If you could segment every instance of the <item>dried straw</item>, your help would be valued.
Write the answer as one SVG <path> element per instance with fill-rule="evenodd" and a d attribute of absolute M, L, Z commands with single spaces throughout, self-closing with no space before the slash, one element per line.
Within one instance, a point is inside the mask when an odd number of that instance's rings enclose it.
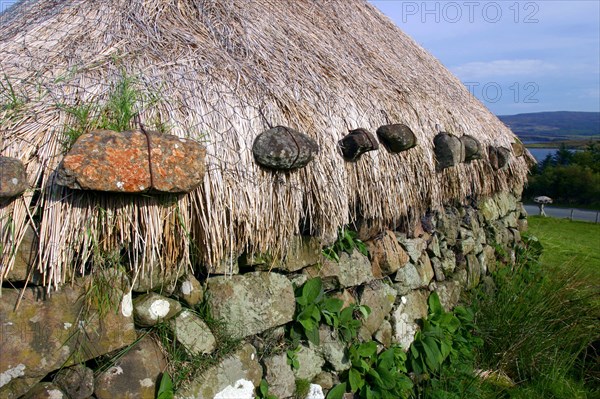
<path fill-rule="evenodd" d="M 380 230 L 398 226 L 402 221 L 442 207 L 446 203 L 489 195 L 498 191 L 519 190 L 526 180 L 527 158 L 513 158 L 507 170 L 494 172 L 484 159 L 436 173 L 432 143 L 437 124 L 454 135 L 471 134 L 484 144 L 509 147 L 515 135 L 469 93 L 451 73 L 364 0 L 311 1 L 155 0 L 41 1 L 27 0 L 0 16 L 0 77 L 14 86 L 19 106 L 2 108 L 0 131 L 0 154 L 19 158 L 26 164 L 32 190 L 0 209 L 1 281 L 15 261 L 12 249 L 19 245 L 27 224 L 35 227 L 41 241 L 38 267 L 50 287 L 64 282 L 72 272 L 85 272 L 94 253 L 118 251 L 126 255 L 133 269 L 189 267 L 197 257 L 211 266 L 235 257 L 244 249 L 284 253 L 291 238 L 305 226 L 326 241 L 335 237 L 339 228 L 361 219 Z M 140 92 L 147 95 L 138 104 L 142 120 L 151 128 L 151 120 L 167 124 L 170 133 L 198 140 L 206 144 L 208 169 L 203 185 L 193 193 L 173 199 L 77 192 L 55 185 L 53 175 L 62 157 L 65 126 L 74 122 L 63 106 L 106 102 L 111 86 L 124 75 L 135 77 Z M 292 173 L 275 173 L 258 168 L 252 159 L 252 141 L 270 125 L 282 124 L 306 133 L 318 142 L 322 151 L 305 169 Z M 384 149 L 366 154 L 356 163 L 344 163 L 335 143 L 349 130 L 361 127 L 373 131 L 387 122 L 386 114 L 392 122 L 408 124 L 418 137 L 419 146 L 401 154 L 388 154 Z M 11 102 L 10 92 L 1 94 L 5 104 Z"/>

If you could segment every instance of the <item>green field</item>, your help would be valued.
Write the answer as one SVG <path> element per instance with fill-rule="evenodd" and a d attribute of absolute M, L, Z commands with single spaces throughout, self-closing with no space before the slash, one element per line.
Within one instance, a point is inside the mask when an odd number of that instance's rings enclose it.
<path fill-rule="evenodd" d="M 529 234 L 536 236 L 540 241 L 545 249 L 540 260 L 545 267 L 550 267 L 566 269 L 570 268 L 583 269 L 596 283 L 600 285 L 600 224 L 537 216 L 528 217 L 529 225 Z"/>

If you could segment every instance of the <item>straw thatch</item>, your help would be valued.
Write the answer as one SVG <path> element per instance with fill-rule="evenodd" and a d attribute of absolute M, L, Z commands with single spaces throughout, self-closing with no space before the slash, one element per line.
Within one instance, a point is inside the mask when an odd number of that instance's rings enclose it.
<path fill-rule="evenodd" d="M 116 253 L 127 257 L 134 270 L 194 265 L 201 261 L 213 265 L 237 255 L 245 247 L 258 251 L 283 252 L 292 236 L 302 231 L 331 240 L 341 227 L 362 218 L 378 229 L 390 228 L 446 203 L 506 190 L 518 190 L 526 180 L 527 167 L 525 158 L 513 158 L 507 169 L 494 172 L 485 159 L 436 172 L 433 148 L 437 127 L 458 136 L 468 134 L 487 144 L 510 148 L 515 136 L 461 85 L 458 79 L 364 0 L 313 1 L 238 0 L 25 0 L 0 17 L 0 73 L 3 105 L 0 126 L 0 154 L 21 159 L 26 165 L 32 190 L 0 209 L 2 254 L 0 279 L 12 265 L 14 251 L 29 224 L 40 235 L 39 267 L 49 285 L 59 284 L 72 272 L 83 272 L 95 254 Z M 106 102 L 112 86 L 125 76 L 132 77 L 141 95 L 137 107 L 145 125 L 160 124 L 173 134 L 198 140 L 206 144 L 208 167 L 203 186 L 191 194 L 172 198 L 78 192 L 54 185 L 55 171 L 64 153 L 65 128 L 75 122 L 67 107 Z M 275 173 L 257 167 L 252 156 L 252 139 L 271 125 L 285 125 L 307 134 L 318 142 L 321 152 L 306 168 L 290 173 Z M 344 162 L 336 144 L 350 129 L 363 128 L 373 131 L 387 123 L 405 123 L 418 137 L 418 147 L 395 155 L 382 149 L 368 152 L 355 163 Z"/>

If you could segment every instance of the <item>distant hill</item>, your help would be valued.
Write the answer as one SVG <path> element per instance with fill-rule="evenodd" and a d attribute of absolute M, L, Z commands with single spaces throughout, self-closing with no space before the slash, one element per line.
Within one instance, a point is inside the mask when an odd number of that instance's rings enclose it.
<path fill-rule="evenodd" d="M 588 139 L 600 139 L 600 112 L 577 112 L 559 111 L 557 112 L 547 112 L 529 113 L 513 115 L 499 115 L 498 118 L 504 123 L 524 142 L 537 142 L 560 141 Z"/>

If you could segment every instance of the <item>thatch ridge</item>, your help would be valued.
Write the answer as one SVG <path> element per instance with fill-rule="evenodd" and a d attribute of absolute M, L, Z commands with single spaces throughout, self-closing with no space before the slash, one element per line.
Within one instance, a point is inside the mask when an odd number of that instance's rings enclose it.
<path fill-rule="evenodd" d="M 494 172 L 484 159 L 436 173 L 433 150 L 436 125 L 457 135 L 470 134 L 486 145 L 510 146 L 515 136 L 436 60 L 391 23 L 385 16 L 363 0 L 315 1 L 140 0 L 58 1 L 28 0 L 9 10 L 0 24 L 0 75 L 14 87 L 20 102 L 0 113 L 0 148 L 2 155 L 17 157 L 26 163 L 31 186 L 38 187 L 0 209 L 1 241 L 4 245 L 0 281 L 12 263 L 12 249 L 20 242 L 28 223 L 40 234 L 39 269 L 45 271 L 47 284 L 63 283 L 68 270 L 82 271 L 95 250 L 120 251 L 128 256 L 133 267 L 186 267 L 194 263 L 194 253 L 213 266 L 245 249 L 284 253 L 290 239 L 307 225 L 311 233 L 330 241 L 340 228 L 361 218 L 380 229 L 397 226 L 400 222 L 447 203 L 509 190 L 520 190 L 527 176 L 527 159 L 514 157 L 506 170 Z M 64 106 L 106 101 L 110 87 L 124 75 L 134 77 L 140 92 L 145 94 L 138 107 L 143 121 L 168 125 L 169 133 L 202 141 L 207 147 L 208 171 L 202 187 L 190 194 L 170 199 L 76 192 L 53 184 L 54 172 L 62 157 L 65 126 L 74 122 Z M 285 125 L 310 135 L 321 147 L 318 157 L 305 168 L 290 174 L 265 171 L 254 163 L 251 150 L 254 137 L 271 125 Z M 335 143 L 351 129 L 362 127 L 374 131 L 389 121 L 408 124 L 418 137 L 418 147 L 396 155 L 382 150 L 367 153 L 356 163 L 344 162 Z"/>

